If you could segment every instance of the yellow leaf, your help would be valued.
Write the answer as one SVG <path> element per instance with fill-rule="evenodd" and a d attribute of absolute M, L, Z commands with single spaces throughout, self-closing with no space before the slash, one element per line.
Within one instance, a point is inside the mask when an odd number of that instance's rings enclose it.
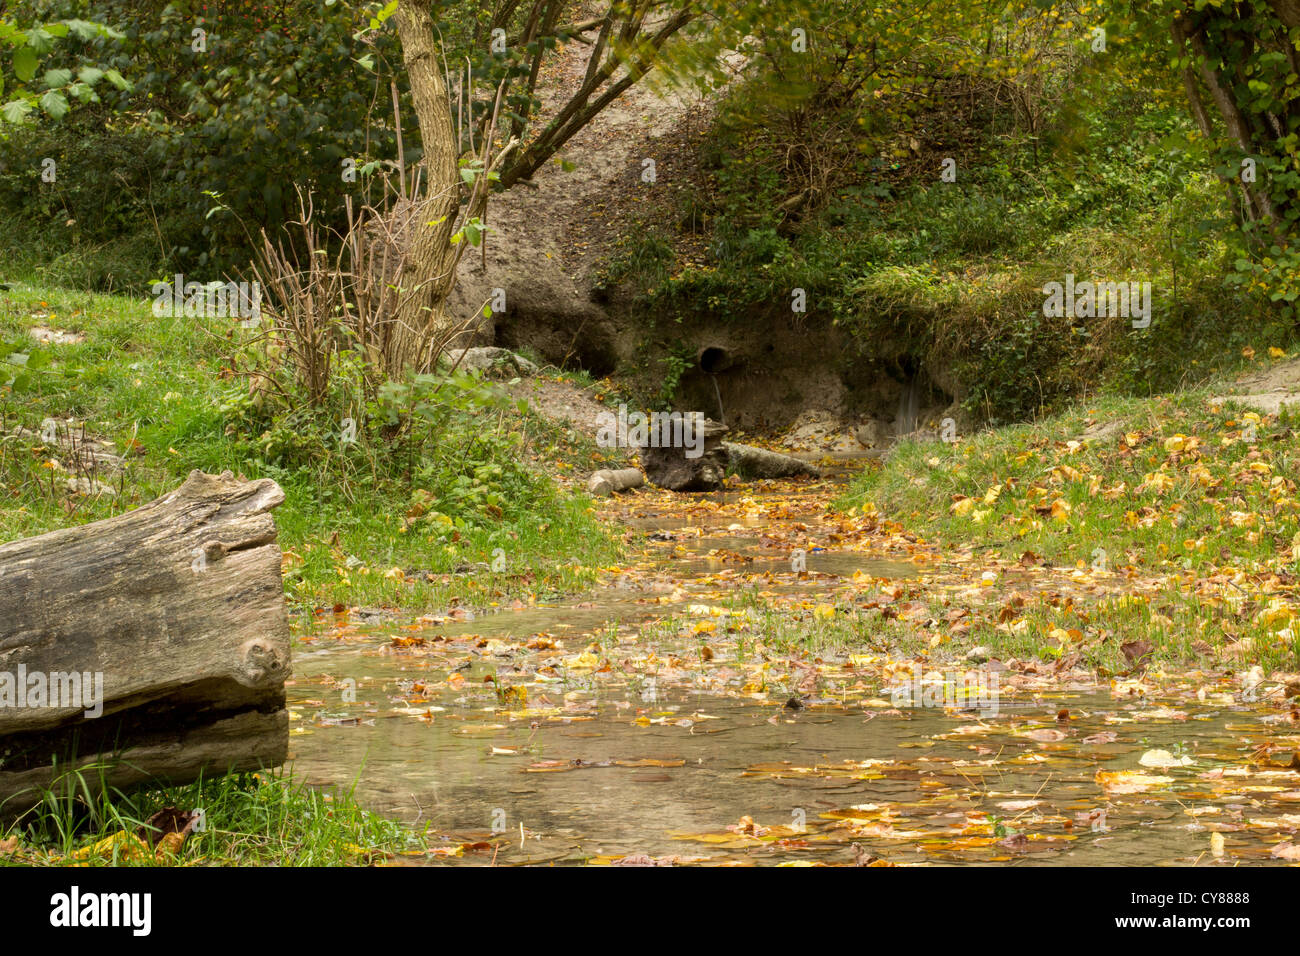
<path fill-rule="evenodd" d="M 179 832 L 171 832 L 163 835 L 159 840 L 155 848 L 155 857 L 159 862 L 164 862 L 178 854 L 185 839 L 185 835 Z"/>
<path fill-rule="evenodd" d="M 599 658 L 593 653 L 589 651 L 585 651 L 582 653 L 570 658 L 565 659 L 564 664 L 571 669 L 593 669 L 599 666 Z"/>
<path fill-rule="evenodd" d="M 149 860 L 151 855 L 147 845 L 139 838 L 125 831 L 118 832 L 71 854 L 70 858 L 84 861 L 93 858 L 115 859 L 119 862 L 136 862 Z"/>
<path fill-rule="evenodd" d="M 1174 782 L 1174 778 L 1168 776 L 1147 774 L 1136 771 L 1097 771 L 1095 779 L 1107 793 L 1118 794 L 1134 794 L 1169 785 Z"/>
<path fill-rule="evenodd" d="M 1258 614 L 1255 622 L 1271 629 L 1276 629 L 1280 626 L 1285 626 L 1295 615 L 1295 611 L 1281 600 L 1275 599 Z"/>

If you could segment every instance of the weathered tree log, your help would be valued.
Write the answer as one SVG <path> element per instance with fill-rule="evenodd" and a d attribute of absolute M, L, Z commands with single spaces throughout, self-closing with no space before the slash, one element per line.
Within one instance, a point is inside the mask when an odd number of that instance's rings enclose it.
<path fill-rule="evenodd" d="M 635 468 L 613 470 L 609 469 L 600 470 L 592 474 L 588 480 L 587 489 L 590 494 L 602 497 L 608 496 L 621 491 L 642 486 L 646 480 L 640 470 Z"/>
<path fill-rule="evenodd" d="M 218 477 L 194 471 L 179 488 L 129 513 L 0 546 L 0 812 L 6 815 L 34 802 L 33 789 L 50 784 L 63 770 L 94 765 L 84 776 L 89 785 L 125 786 L 154 779 L 184 784 L 200 776 L 277 766 L 287 755 L 288 723 L 284 686 L 289 667 L 289 633 L 281 580 L 281 554 L 271 510 L 284 501 L 283 491 L 272 480 L 241 481 L 227 472 Z"/>
<path fill-rule="evenodd" d="M 676 491 L 709 491 L 721 487 L 728 468 L 747 478 L 778 478 L 802 475 L 820 477 L 821 471 L 816 465 L 799 458 L 739 443 L 723 441 L 727 428 L 710 420 L 703 420 L 702 439 L 692 434 L 681 439 L 653 441 L 639 448 L 641 464 L 649 481 L 657 486 Z M 650 430 L 653 436 L 656 430 L 652 425 Z"/>
<path fill-rule="evenodd" d="M 805 475 L 820 477 L 822 472 L 816 465 L 796 457 L 734 442 L 723 442 L 731 469 L 742 476 L 752 478 L 778 478 Z"/>
<path fill-rule="evenodd" d="M 651 423 L 649 443 L 639 447 L 640 462 L 648 481 L 657 486 L 675 491 L 711 491 L 722 486 L 727 466 L 727 455 L 722 438 L 728 428 L 705 418 L 698 428 L 692 418 L 674 422 L 676 433 L 668 426 L 658 427 Z"/>

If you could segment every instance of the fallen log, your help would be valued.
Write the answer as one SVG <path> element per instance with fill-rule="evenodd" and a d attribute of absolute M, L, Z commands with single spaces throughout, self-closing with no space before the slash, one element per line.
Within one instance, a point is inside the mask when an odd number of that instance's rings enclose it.
<path fill-rule="evenodd" d="M 676 434 L 668 429 L 652 428 L 647 442 L 638 448 L 640 462 L 648 481 L 657 486 L 674 491 L 712 491 L 722 486 L 727 466 L 727 456 L 722 437 L 729 429 L 710 420 L 691 418 L 682 420 Z"/>
<path fill-rule="evenodd" d="M 642 486 L 646 480 L 640 470 L 635 468 L 627 469 L 608 469 L 600 470 L 592 474 L 588 480 L 587 489 L 590 494 L 601 497 L 605 497 L 621 491 Z"/>
<path fill-rule="evenodd" d="M 814 477 L 821 477 L 821 471 L 816 465 L 796 457 L 734 442 L 722 442 L 727 454 L 730 468 L 742 477 L 766 479 L 806 475 Z"/>
<path fill-rule="evenodd" d="M 285 499 L 274 480 L 246 481 L 194 471 L 179 488 L 129 513 L 0 546 L 0 814 L 9 815 L 40 799 L 35 789 L 49 785 L 64 771 L 84 767 L 87 785 L 122 787 L 157 779 L 180 784 L 205 776 L 276 766 L 287 758 L 288 724 L 284 685 L 289 669 L 289 634 L 281 578 L 281 555 L 271 511 Z"/>

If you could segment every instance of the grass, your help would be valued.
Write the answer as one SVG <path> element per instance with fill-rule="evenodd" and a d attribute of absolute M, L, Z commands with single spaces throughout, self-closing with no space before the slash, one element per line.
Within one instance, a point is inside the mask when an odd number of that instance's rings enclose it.
<path fill-rule="evenodd" d="M 1236 403 L 1212 401 L 1208 389 L 1150 399 L 1106 397 L 1038 422 L 977 433 L 952 443 L 904 442 L 878 468 L 863 474 L 840 502 L 841 507 L 869 507 L 914 532 L 946 558 L 991 573 L 987 597 L 970 602 L 974 612 L 959 634 L 962 648 L 982 643 L 1006 652 L 1054 658 L 1078 652 L 1088 661 L 1111 672 L 1130 666 L 1122 645 L 1146 641 L 1154 659 L 1183 664 L 1226 658 L 1245 664 L 1294 668 L 1300 654 L 1295 587 L 1300 566 L 1300 505 L 1294 476 L 1300 451 L 1295 414 L 1262 415 Z M 1002 580 L 1009 568 L 1050 566 L 1080 594 L 1062 596 L 1059 582 L 1021 589 L 1013 603 Z M 953 603 L 933 598 L 927 613 L 943 618 Z"/>
<path fill-rule="evenodd" d="M 1294 469 L 1299 452 L 1294 417 L 1262 416 L 1234 404 L 1210 405 L 1208 392 L 1198 391 L 1153 399 L 1107 399 L 1040 422 L 983 432 L 954 443 L 903 442 L 882 468 L 865 473 L 842 503 L 851 506 L 871 500 L 884 512 L 945 548 L 969 546 L 1015 557 L 1030 550 L 1057 564 L 1128 568 L 1166 573 L 1182 570 L 1213 571 L 1235 566 L 1294 573 L 1293 541 L 1300 530 L 1300 505 L 1295 498 Z"/>
<path fill-rule="evenodd" d="M 32 222 L 20 215 L 5 222 L 4 234 L 0 236 L 0 262 L 5 263 L 5 279 L 21 276 L 47 287 L 91 290 L 105 293 L 133 291 L 144 295 L 153 279 L 161 270 L 162 255 L 151 223 L 127 233 L 117 229 L 109 239 L 101 241 L 85 237 L 78 224 L 66 225 L 66 211 L 59 209 L 34 215 Z"/>
<path fill-rule="evenodd" d="M 0 832 L 0 865 L 268 865 L 313 866 L 354 865 L 401 853 L 422 854 L 425 844 L 416 832 L 357 806 L 350 792 L 320 792 L 281 774 L 235 774 L 178 787 L 143 788 L 127 793 L 90 787 L 84 773 L 71 772 L 43 792 L 43 801 Z M 145 822 L 164 808 L 202 809 L 203 828 L 196 827 L 175 853 L 150 851 L 139 838 L 162 835 L 150 832 Z"/>
<path fill-rule="evenodd" d="M 261 440 L 232 409 L 248 391 L 247 381 L 231 371 L 237 330 L 219 320 L 153 316 L 149 301 L 67 290 L 38 283 L 10 282 L 0 296 L 0 542 L 122 514 L 176 487 L 192 469 L 274 478 L 287 496 L 275 515 L 283 551 L 285 596 L 306 630 L 314 625 L 313 607 L 380 605 L 412 612 L 459 603 L 484 607 L 513 598 L 544 600 L 591 585 L 599 567 L 619 557 L 619 541 L 596 521 L 588 499 L 561 491 L 547 473 L 585 469 L 599 454 L 592 440 L 512 406 L 487 414 L 462 413 L 449 423 L 448 443 L 463 450 L 465 435 L 492 438 L 482 456 L 460 468 L 453 452 L 439 462 L 467 503 L 455 507 L 415 481 L 406 483 L 369 471 L 364 455 L 351 460 L 323 445 L 317 458 L 290 466 L 258 453 Z M 22 864 L 147 865 L 159 864 L 353 865 L 422 847 L 415 833 L 359 807 L 348 793 L 320 793 L 281 775 L 232 775 L 183 787 L 148 787 L 125 792 L 88 786 L 83 774 L 69 774 L 0 838 L 10 862 Z M 168 807 L 204 809 L 206 830 L 189 836 L 176 857 L 157 858 L 136 836 L 153 813 Z M 121 470 L 104 469 L 68 443 L 106 439 L 123 458 Z M 39 345 L 28 333 L 36 325 L 78 334 L 82 341 Z M 68 481 L 93 483 L 90 494 L 72 493 Z"/>
<path fill-rule="evenodd" d="M 173 488 L 193 469 L 276 479 L 287 497 L 275 515 L 284 552 L 286 597 L 297 606 L 380 605 L 420 611 L 455 601 L 474 604 L 572 591 L 592 582 L 596 566 L 609 563 L 619 554 L 616 542 L 595 521 L 588 500 L 559 492 L 548 478 L 529 479 L 529 493 L 494 510 L 455 509 L 415 484 L 375 478 L 363 459 L 350 461 L 322 444 L 308 467 L 282 465 L 232 409 L 248 394 L 247 381 L 231 369 L 237 331 L 229 321 L 154 316 L 146 300 L 69 291 L 37 284 L 15 283 L 0 293 L 0 476 L 4 497 L 0 540 L 10 540 L 123 513 Z M 493 436 L 492 460 L 459 465 L 453 454 L 440 463 L 444 470 L 468 472 L 455 485 L 478 495 L 502 468 L 524 462 L 533 474 L 585 467 L 596 446 L 549 422 L 512 408 L 489 419 L 464 415 L 452 423 L 465 434 Z M 72 433 L 113 441 L 118 451 L 130 449 L 120 474 L 80 467 L 68 449 L 38 438 L 46 421 L 73 419 Z M 37 345 L 27 331 L 37 325 L 84 335 L 79 343 Z M 99 494 L 70 495 L 66 483 L 79 476 L 106 486 Z M 23 438 L 12 434 L 18 425 L 34 433 Z"/>

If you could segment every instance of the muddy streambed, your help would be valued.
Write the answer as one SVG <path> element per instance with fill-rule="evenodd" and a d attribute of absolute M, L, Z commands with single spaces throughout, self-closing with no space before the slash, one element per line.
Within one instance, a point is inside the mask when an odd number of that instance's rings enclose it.
<path fill-rule="evenodd" d="M 352 788 L 361 802 L 425 832 L 438 861 L 465 865 L 598 862 L 885 863 L 1222 865 L 1283 862 L 1269 853 L 1300 825 L 1300 773 L 1258 753 L 1267 746 L 1296 749 L 1298 735 L 1279 705 L 1249 700 L 1229 684 L 1197 695 L 1175 682 L 1167 694 L 1125 695 L 1106 685 L 998 679 L 1001 665 L 913 670 L 849 648 L 815 650 L 799 660 L 766 652 L 754 634 L 755 612 L 735 597 L 822 600 L 850 579 L 883 582 L 917 575 L 915 563 L 854 547 L 807 549 L 805 575 L 791 574 L 789 551 L 769 547 L 783 526 L 810 520 L 796 505 L 756 510 L 753 517 L 640 513 L 620 518 L 649 535 L 643 557 L 610 574 L 601 589 L 555 606 L 530 606 L 398 626 L 325 628 L 294 647 L 291 754 L 295 775 L 314 785 Z M 654 626 L 668 614 L 699 622 L 679 629 Z"/>

